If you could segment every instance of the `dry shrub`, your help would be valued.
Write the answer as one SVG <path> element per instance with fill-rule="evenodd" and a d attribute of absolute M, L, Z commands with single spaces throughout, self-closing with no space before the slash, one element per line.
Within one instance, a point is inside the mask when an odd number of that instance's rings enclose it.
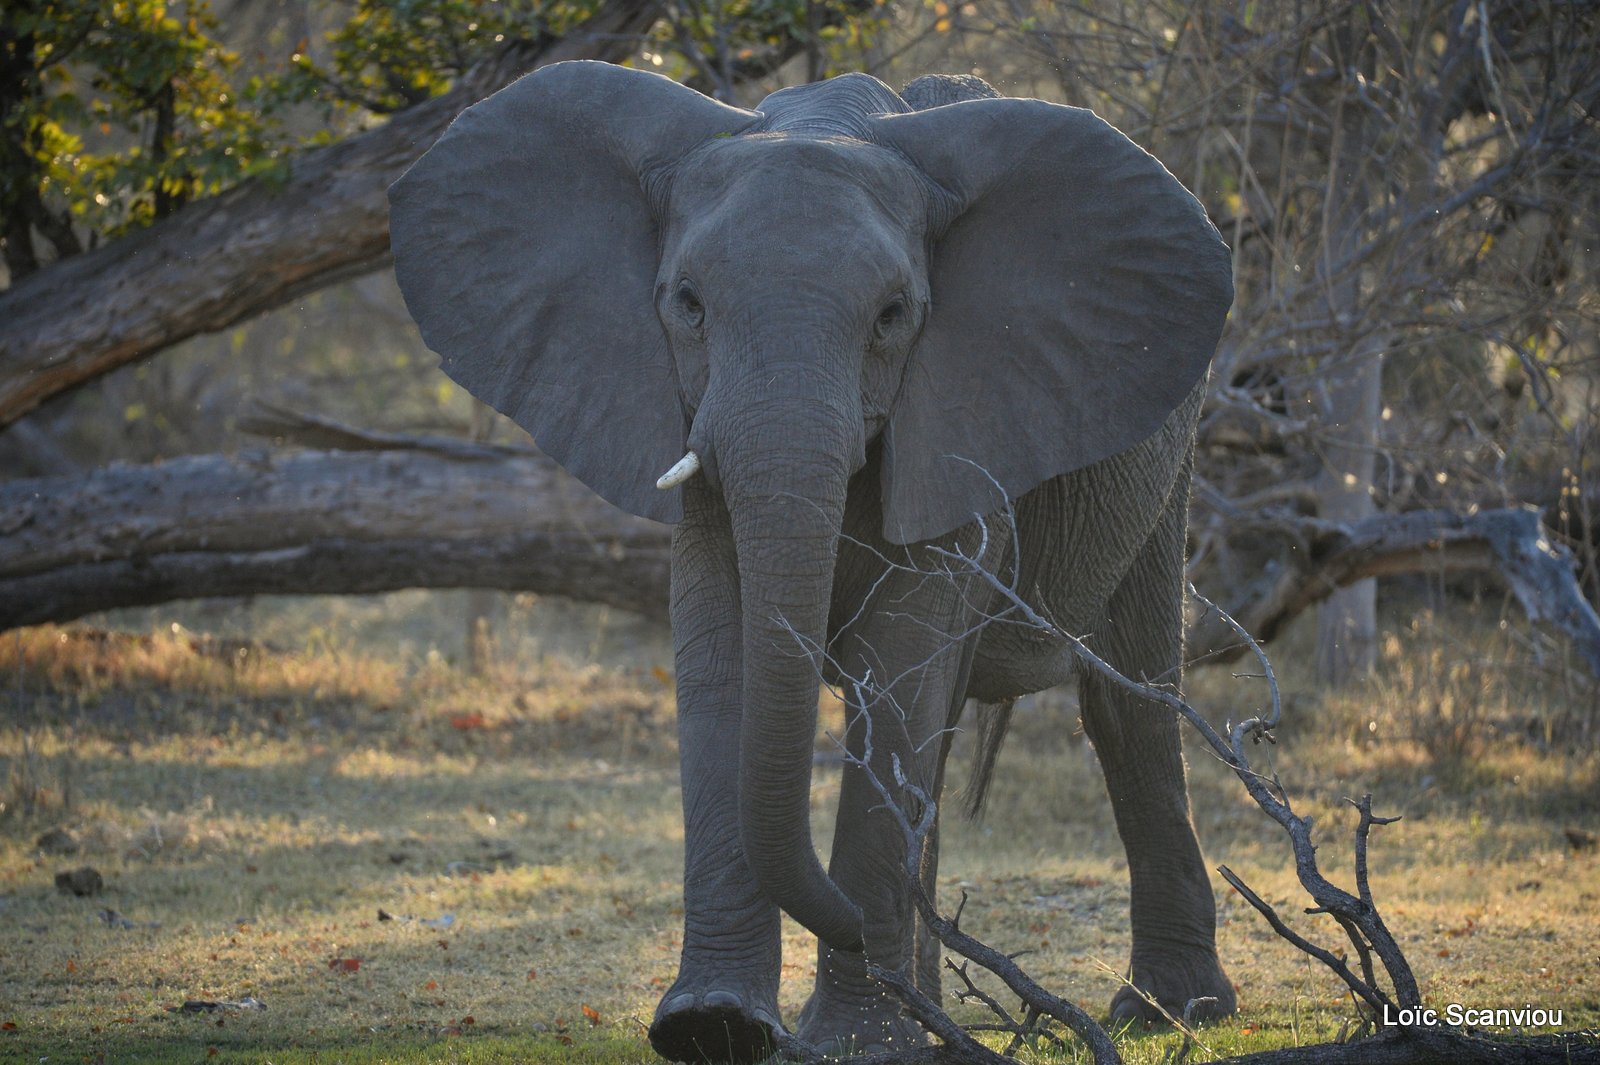
<path fill-rule="evenodd" d="M 1421 609 L 1383 634 L 1379 667 L 1370 682 L 1340 693 L 1324 692 L 1316 716 L 1318 731 L 1330 732 L 1361 747 L 1386 748 L 1389 759 L 1407 760 L 1442 779 L 1461 781 L 1490 770 L 1490 764 L 1528 746 L 1543 750 L 1583 750 L 1595 716 L 1594 683 L 1526 634 L 1526 625 L 1483 618 L 1468 608 L 1448 615 Z"/>
<path fill-rule="evenodd" d="M 672 675 L 660 669 L 605 669 L 595 665 L 577 665 L 551 657 L 524 666 L 494 665 L 485 676 L 473 677 L 435 657 L 415 676 L 409 689 L 412 727 L 440 750 L 454 752 L 484 748 L 506 754 L 566 753 L 624 760 L 669 760 L 676 755 L 675 704 Z"/>
<path fill-rule="evenodd" d="M 405 678 L 403 664 L 349 651 L 318 629 L 307 630 L 304 648 L 298 651 L 193 632 L 174 622 L 147 633 L 129 633 L 78 626 L 47 625 L 18 630 L 0 641 L 0 672 L 13 675 L 18 686 L 67 689 L 89 698 L 111 687 L 180 689 L 199 696 L 358 698 L 376 702 L 398 698 Z"/>
<path fill-rule="evenodd" d="M 1392 717 L 1391 724 L 1397 734 L 1421 747 L 1436 770 L 1456 775 L 1483 754 L 1498 723 L 1503 723 L 1510 711 L 1504 683 L 1504 672 L 1475 657 L 1458 658 L 1439 643 L 1403 649 L 1401 636 L 1392 633 L 1385 638 L 1383 653 L 1388 667 L 1376 682 L 1378 704 Z"/>
<path fill-rule="evenodd" d="M 49 759 L 39 750 L 32 733 L 24 730 L 21 734 L 19 748 L 13 757 L 5 760 L 4 790 L 0 792 L 0 819 L 20 818 L 25 821 L 41 816 L 70 812 L 73 804 L 71 758 Z"/>
<path fill-rule="evenodd" d="M 159 856 L 196 855 L 227 843 L 226 835 L 208 823 L 215 814 L 213 800 L 206 796 L 188 809 L 177 811 L 160 811 L 144 806 L 124 817 L 99 817 L 85 824 L 79 834 L 80 848 L 85 855 L 111 858 L 153 860 Z"/>

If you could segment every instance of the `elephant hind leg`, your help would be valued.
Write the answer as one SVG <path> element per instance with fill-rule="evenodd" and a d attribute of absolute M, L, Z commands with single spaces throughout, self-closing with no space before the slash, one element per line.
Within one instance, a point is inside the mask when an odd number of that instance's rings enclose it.
<path fill-rule="evenodd" d="M 1133 987 L 1149 995 L 1177 1018 L 1192 999 L 1213 999 L 1197 1006 L 1193 1015 L 1201 1019 L 1233 1013 L 1237 995 L 1215 954 L 1215 902 L 1190 815 L 1179 723 L 1167 707 L 1138 697 L 1086 669 L 1081 679 L 1083 724 L 1103 767 L 1116 824 L 1128 857 L 1131 886 L 1131 987 L 1125 987 L 1112 999 L 1112 1018 L 1158 1020 L 1160 1015 Z M 1176 684 L 1182 675 L 1184 498 L 1174 500 L 1107 605 L 1106 624 L 1090 643 L 1098 653 L 1130 679 Z"/>

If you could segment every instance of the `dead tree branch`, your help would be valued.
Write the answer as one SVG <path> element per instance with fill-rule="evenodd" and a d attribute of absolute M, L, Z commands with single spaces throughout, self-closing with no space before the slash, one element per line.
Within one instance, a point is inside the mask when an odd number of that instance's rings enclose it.
<path fill-rule="evenodd" d="M 977 986 L 969 972 L 970 962 L 964 961 L 958 967 L 952 959 L 945 958 L 945 966 L 963 982 L 963 989 L 955 993 L 957 1000 L 963 1002 L 977 1002 L 986 1008 L 999 1020 L 996 1024 L 972 1024 L 964 1027 L 967 1032 L 1000 1032 L 1012 1035 L 1011 1041 L 1002 1054 L 1011 1058 L 1022 1047 L 1041 1040 L 1057 1047 L 1065 1047 L 1066 1043 L 1047 1025 L 1048 1018 L 1034 1006 L 1027 1006 L 1023 1018 L 1019 1021 L 997 1000 Z M 951 921 L 959 923 L 960 909 Z"/>
<path fill-rule="evenodd" d="M 1600 618 L 1581 593 L 1570 553 L 1543 527 L 1540 511 L 1532 506 L 1461 513 L 1433 510 L 1378 515 L 1353 523 L 1338 523 L 1300 516 L 1230 516 L 1261 532 L 1292 539 L 1296 563 L 1285 568 L 1232 611 L 1242 627 L 1263 641 L 1271 641 L 1292 619 L 1340 587 L 1371 577 L 1422 572 L 1494 571 L 1504 577 L 1531 623 L 1548 623 L 1570 641 L 1596 677 L 1600 677 Z M 1218 650 L 1213 661 L 1232 661 L 1249 651 L 1242 641 Z"/>
<path fill-rule="evenodd" d="M 992 542 L 988 521 L 975 515 L 976 536 L 961 535 L 950 548 L 933 545 L 923 549 L 935 564 L 922 568 L 877 554 L 882 565 L 929 580 L 977 581 L 996 596 L 982 624 L 1021 624 L 1066 642 L 1082 665 L 1141 697 L 1168 707 L 1198 730 L 1216 755 L 1232 769 L 1258 804 L 1289 836 L 1300 882 L 1316 904 L 1304 912 L 1332 916 L 1360 958 L 1361 976 L 1351 971 L 1341 957 L 1290 930 L 1269 905 L 1227 868 L 1222 875 L 1292 943 L 1324 964 L 1373 1012 L 1365 1019 L 1379 1034 L 1365 1040 L 1285 1049 L 1224 1060 L 1255 1065 L 1341 1065 L 1345 1062 L 1390 1062 L 1396 1065 L 1424 1065 L 1435 1061 L 1557 1063 L 1600 1063 L 1600 1042 L 1589 1032 L 1534 1038 L 1486 1038 L 1474 1030 L 1406 1020 L 1423 1014 L 1421 991 L 1408 962 L 1375 903 L 1369 880 L 1368 850 L 1371 827 L 1399 820 L 1373 816 L 1369 796 L 1354 804 L 1360 814 L 1355 831 L 1355 894 L 1332 885 L 1317 867 L 1311 818 L 1295 814 L 1282 783 L 1253 769 L 1244 743 L 1274 742 L 1272 731 L 1281 720 L 1281 700 L 1274 670 L 1263 648 L 1238 622 L 1190 588 L 1189 593 L 1216 614 L 1257 659 L 1268 694 L 1268 708 L 1219 731 L 1170 685 L 1129 678 L 1032 607 L 1015 586 L 986 564 Z M 848 730 L 859 736 L 859 751 L 840 744 L 845 766 L 861 771 L 901 830 L 905 848 L 903 870 L 912 904 L 929 931 L 949 950 L 993 973 L 1022 1001 L 1030 1024 L 1047 1017 L 1062 1024 L 1086 1043 L 1096 1063 L 1120 1062 L 1120 1054 L 1106 1032 L 1084 1011 L 1042 989 L 1008 956 L 960 930 L 960 906 L 952 918 L 940 914 L 922 882 L 923 855 L 938 814 L 934 796 L 907 778 L 898 753 L 890 756 L 892 787 L 872 768 L 874 712 L 892 715 L 897 708 L 891 689 L 906 675 L 878 683 L 870 672 L 853 678 L 823 649 L 790 632 L 820 669 L 827 665 L 847 683 Z M 906 972 L 888 972 L 869 965 L 869 970 L 927 1030 L 943 1040 L 941 1045 L 866 1057 L 864 1065 L 904 1065 L 951 1062 L 957 1065 L 993 1065 L 1001 1056 L 971 1038 L 971 1031 L 1011 1032 L 1013 1050 L 1024 1031 L 1011 1013 L 986 994 L 957 994 L 986 1004 L 1001 1023 L 960 1027 L 915 987 Z M 784 1051 L 797 1060 L 821 1062 L 816 1049 L 791 1038 Z M 1008 506 L 1003 516 L 1015 545 L 1015 514 Z M 1392 993 L 1380 988 L 1374 958 L 1382 967 Z M 972 990 L 964 965 L 955 969 Z M 1178 1052 L 1180 1062 L 1188 1051 L 1188 1042 Z"/>
<path fill-rule="evenodd" d="M 1294 932 L 1259 895 L 1226 867 L 1221 873 L 1285 938 L 1332 971 L 1386 1025 L 1380 1035 L 1359 1045 L 1379 1053 L 1377 1057 L 1346 1058 L 1338 1046 L 1325 1059 L 1318 1048 L 1302 1048 L 1243 1059 L 1258 1062 L 1457 1059 L 1456 1040 L 1462 1040 L 1459 1059 L 1516 1060 L 1586 1059 L 1591 1051 L 1600 1058 L 1600 1047 L 1585 1039 L 1505 1043 L 1501 1050 L 1471 1033 L 1391 1021 L 1400 1010 L 1421 1010 L 1422 993 L 1408 962 L 1374 900 L 1369 881 L 1368 851 L 1371 828 L 1399 819 L 1374 816 L 1369 796 L 1354 804 L 1360 814 L 1355 831 L 1355 893 L 1334 886 L 1317 867 L 1311 818 L 1295 814 L 1282 783 L 1253 769 L 1244 745 L 1273 741 L 1272 731 L 1282 718 L 1279 690 L 1272 664 L 1261 647 L 1239 623 L 1190 588 L 1190 594 L 1220 617 L 1257 659 L 1268 695 L 1268 708 L 1219 731 L 1170 686 L 1126 677 L 1079 639 L 1055 626 L 984 562 L 991 538 L 983 521 L 976 550 L 960 546 L 927 548 L 938 563 L 926 577 L 975 578 L 992 590 L 1001 608 L 989 613 L 990 623 L 1020 623 L 1065 641 L 1084 667 L 1146 699 L 1166 706 L 1192 725 L 1222 761 L 1231 767 L 1257 803 L 1289 836 L 1300 882 L 1315 904 L 1305 912 L 1332 916 L 1360 960 L 1359 976 L 1338 955 Z M 1121 1060 L 1107 1034 L 1086 1013 L 1039 988 L 1011 959 L 960 930 L 958 917 L 941 916 L 921 884 L 922 854 L 936 817 L 935 799 L 906 777 L 898 755 L 891 756 L 892 785 L 871 769 L 873 710 L 890 696 L 869 674 L 850 679 L 849 704 L 853 727 L 860 723 L 861 752 L 845 751 L 845 764 L 863 772 L 900 826 L 906 846 L 905 879 L 918 914 L 936 938 L 955 953 L 995 973 L 1021 1000 L 1030 1015 L 1054 1017 L 1087 1043 L 1097 1063 Z M 945 1041 L 940 1049 L 959 1062 L 989 1063 L 996 1055 L 961 1030 L 958 1036 L 942 1009 L 929 1015 L 927 1002 L 910 984 L 904 973 L 874 973 L 928 1029 Z M 986 1004 L 1001 1023 L 979 1028 L 1021 1034 L 1017 1019 L 987 995 L 965 995 Z M 1391 990 L 1380 987 L 1375 959 Z"/>
<path fill-rule="evenodd" d="M 1422 996 L 1408 965 L 1373 902 L 1366 863 L 1370 828 L 1399 819 L 1373 816 L 1369 796 L 1357 803 L 1355 896 L 1330 885 L 1317 869 L 1309 819 L 1294 814 L 1281 784 L 1252 770 L 1244 753 L 1244 741 L 1269 741 L 1281 711 L 1273 669 L 1260 645 L 1238 630 L 1261 666 L 1271 702 L 1267 712 L 1226 728 L 1226 739 L 1188 703 L 1168 689 L 1126 678 L 1073 637 L 1067 637 L 1086 666 L 1148 698 L 1170 706 L 1197 728 L 1262 806 L 1291 836 L 1300 881 L 1318 904 L 1306 912 L 1333 915 L 1362 958 L 1362 976 L 1357 976 L 1336 956 L 1289 929 L 1270 906 L 1228 869 L 1222 873 L 1289 941 L 1326 965 L 1380 1016 L 1390 1016 L 1395 1006 L 1420 1007 Z M 1121 1061 L 1108 1035 L 1085 1012 L 1039 988 L 1010 958 L 958 929 L 959 917 L 942 917 L 921 885 L 921 854 L 937 817 L 934 799 L 905 776 L 898 756 L 892 757 L 893 785 L 886 784 L 872 769 L 872 707 L 885 697 L 870 675 L 852 682 L 848 701 L 863 738 L 860 753 L 845 752 L 845 763 L 863 772 L 901 828 L 906 844 L 905 873 L 914 904 L 931 932 L 949 949 L 997 975 L 1023 1002 L 1030 1022 L 1046 1015 L 1064 1024 L 1087 1043 L 1097 1064 Z M 1600 1044 L 1584 1033 L 1527 1039 L 1488 1038 L 1475 1031 L 1390 1023 L 1366 1040 L 1285 1049 L 1222 1059 L 1230 1065 L 1340 1065 L 1371 1062 L 1410 1065 L 1439 1061 L 1541 1065 L 1600 1062 Z M 952 1062 L 962 1065 L 993 1065 L 1007 1059 L 972 1039 L 970 1031 L 1002 1030 L 1013 1033 L 1012 1050 L 1023 1032 L 1017 1020 L 988 994 L 971 994 L 1002 1021 L 998 1025 L 959 1026 L 917 990 L 905 973 L 868 968 L 942 1044 L 862 1059 L 871 1065 L 905 1065 Z M 1026 623 L 1064 636 L 995 576 L 984 577 Z M 981 554 L 937 549 L 953 573 L 971 575 Z M 1378 988 L 1371 960 L 1378 957 L 1394 991 L 1393 999 Z M 975 992 L 965 966 L 951 966 Z"/>
<path fill-rule="evenodd" d="M 533 449 L 525 447 L 497 447 L 480 442 L 445 436 L 396 433 L 366 429 L 320 415 L 296 410 L 257 400 L 237 421 L 241 432 L 280 444 L 291 444 L 306 448 L 343 451 L 395 451 L 416 450 L 466 458 L 486 458 L 538 454 Z"/>

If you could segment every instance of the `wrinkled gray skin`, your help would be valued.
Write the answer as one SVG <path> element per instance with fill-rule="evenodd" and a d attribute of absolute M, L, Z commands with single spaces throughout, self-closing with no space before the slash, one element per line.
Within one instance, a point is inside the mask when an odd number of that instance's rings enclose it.
<path fill-rule="evenodd" d="M 865 975 L 865 961 L 913 966 L 919 986 L 937 998 L 938 957 L 919 930 L 901 877 L 903 841 L 860 771 L 846 770 L 831 861 L 824 872 L 809 836 L 809 789 L 819 678 L 870 677 L 888 691 L 873 703 L 874 765 L 885 780 L 896 754 L 919 785 L 938 795 L 950 727 L 969 698 L 998 721 L 1014 698 L 1073 678 L 1074 661 L 1057 639 L 982 619 L 1000 606 L 976 576 L 928 579 L 897 567 L 931 568 L 929 545 L 978 549 L 977 516 L 1015 502 L 1016 536 L 993 519 L 983 563 L 1129 675 L 1176 680 L 1180 668 L 1183 553 L 1194 425 L 1208 363 L 1232 296 L 1227 252 L 1196 202 L 1163 167 L 1086 111 L 995 96 L 976 79 L 921 79 L 902 96 L 860 74 L 772 95 L 754 112 L 724 106 L 651 74 L 576 62 L 543 69 L 468 111 L 391 192 L 396 269 L 411 310 L 451 376 L 531 430 L 540 446 L 601 494 L 634 513 L 676 523 L 672 587 L 686 840 L 685 924 L 679 977 L 657 1008 L 650 1041 L 669 1060 L 759 1059 L 779 1030 L 780 909 L 820 936 L 817 982 L 796 1032 L 833 1050 L 906 1046 L 921 1034 Z M 1179 736 L 1171 715 L 1085 676 L 1082 720 L 1102 762 L 1132 881 L 1132 980 L 1176 1014 L 1190 998 L 1216 996 L 1212 1014 L 1232 1011 L 1235 996 L 1214 952 L 1214 902 L 1189 815 Z M 652 484 L 690 447 L 704 467 L 681 487 L 658 493 Z M 1112 1000 L 1113 1015 L 1146 1016 L 1147 1007 L 1125 990 Z"/>

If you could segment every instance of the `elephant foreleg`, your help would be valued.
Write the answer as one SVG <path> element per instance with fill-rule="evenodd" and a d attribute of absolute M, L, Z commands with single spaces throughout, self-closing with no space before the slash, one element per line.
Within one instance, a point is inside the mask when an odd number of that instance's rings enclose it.
<path fill-rule="evenodd" d="M 659 1005 L 650 1030 L 651 1044 L 662 1057 L 674 1061 L 754 1062 L 770 1056 L 781 1028 L 777 999 L 781 947 L 779 910 L 758 888 L 739 843 L 738 771 L 741 685 L 740 614 L 731 543 L 716 518 L 700 523 L 689 517 L 675 529 L 672 601 L 678 687 L 678 719 L 685 832 L 684 927 L 679 976 Z"/>

